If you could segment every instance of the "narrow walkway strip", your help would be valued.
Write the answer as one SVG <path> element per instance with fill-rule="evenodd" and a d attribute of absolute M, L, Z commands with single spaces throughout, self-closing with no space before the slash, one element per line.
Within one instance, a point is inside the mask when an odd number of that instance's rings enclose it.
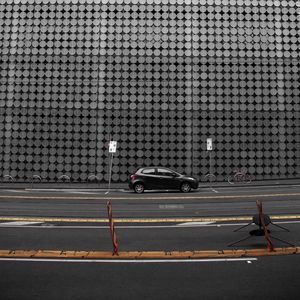
<path fill-rule="evenodd" d="M 300 254 L 300 247 L 288 247 L 284 248 L 275 248 L 274 251 L 269 251 L 268 249 L 264 249 L 218 250 L 172 251 L 123 251 L 116 255 L 111 252 L 105 251 L 72 251 L 50 250 L 0 250 L 0 258 L 24 258 L 59 259 L 57 258 L 66 259 L 133 259 L 137 260 L 142 259 L 190 259 L 213 258 L 231 258 L 254 257 L 268 256 L 287 255 Z"/>
<path fill-rule="evenodd" d="M 286 193 L 282 194 L 265 194 L 243 195 L 218 195 L 208 196 L 210 195 L 204 196 L 159 196 L 161 195 L 155 196 L 143 196 L 141 200 L 161 200 L 192 199 L 221 199 L 254 198 L 277 197 L 296 196 L 300 196 L 300 193 Z M 14 195 L 0 195 L 0 199 L 21 199 L 54 200 L 108 200 L 106 199 L 115 200 L 136 200 L 140 199 L 138 196 L 134 195 L 131 197 L 122 197 L 107 195 L 100 196 L 94 197 L 83 197 L 85 196 L 80 197 L 68 196 L 49 196 L 45 195 L 33 196 L 22 195 L 18 196 Z"/>

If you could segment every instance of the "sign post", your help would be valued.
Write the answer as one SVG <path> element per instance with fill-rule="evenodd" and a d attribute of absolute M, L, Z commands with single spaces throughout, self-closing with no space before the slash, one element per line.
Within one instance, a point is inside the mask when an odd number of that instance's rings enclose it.
<path fill-rule="evenodd" d="M 212 174 L 212 155 L 213 145 L 212 138 L 207 138 L 207 150 L 209 153 L 209 174 L 213 175 Z M 210 188 L 212 188 L 212 176 L 210 176 Z"/>
<path fill-rule="evenodd" d="M 108 191 L 104 194 L 108 194 L 110 191 L 111 182 L 112 172 L 113 156 L 115 152 L 116 154 L 117 146 L 117 141 L 110 141 L 109 144 L 109 153 L 110 157 L 109 166 L 109 182 Z"/>

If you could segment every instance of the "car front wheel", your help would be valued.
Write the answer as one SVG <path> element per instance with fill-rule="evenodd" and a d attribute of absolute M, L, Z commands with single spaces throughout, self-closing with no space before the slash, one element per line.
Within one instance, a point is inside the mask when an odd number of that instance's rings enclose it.
<path fill-rule="evenodd" d="M 181 189 L 180 190 L 185 193 L 190 192 L 191 191 L 191 187 L 190 183 L 186 182 L 185 182 L 181 185 Z"/>
<path fill-rule="evenodd" d="M 134 186 L 134 191 L 139 194 L 144 192 L 145 188 L 143 184 L 141 183 L 136 183 Z"/>

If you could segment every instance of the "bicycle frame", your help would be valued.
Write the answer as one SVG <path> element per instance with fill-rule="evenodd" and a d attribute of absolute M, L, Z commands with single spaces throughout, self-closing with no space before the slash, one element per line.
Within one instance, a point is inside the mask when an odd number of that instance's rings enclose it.
<path fill-rule="evenodd" d="M 234 174 L 228 176 L 228 183 L 232 184 L 239 183 L 250 183 L 252 181 L 250 177 L 251 176 L 247 174 L 247 171 L 238 170 L 234 170 Z"/>

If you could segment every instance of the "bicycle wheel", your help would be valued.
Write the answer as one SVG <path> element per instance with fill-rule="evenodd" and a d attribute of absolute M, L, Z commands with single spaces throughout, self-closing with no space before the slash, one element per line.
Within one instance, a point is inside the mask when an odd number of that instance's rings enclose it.
<path fill-rule="evenodd" d="M 211 182 L 216 181 L 216 176 L 213 174 L 206 174 L 204 178 L 206 182 Z"/>
<path fill-rule="evenodd" d="M 229 175 L 227 179 L 228 183 L 233 185 L 234 183 L 234 176 L 230 175 Z"/>
<path fill-rule="evenodd" d="M 248 184 L 252 182 L 252 177 L 253 176 L 249 175 L 246 174 L 244 178 L 244 182 Z"/>

